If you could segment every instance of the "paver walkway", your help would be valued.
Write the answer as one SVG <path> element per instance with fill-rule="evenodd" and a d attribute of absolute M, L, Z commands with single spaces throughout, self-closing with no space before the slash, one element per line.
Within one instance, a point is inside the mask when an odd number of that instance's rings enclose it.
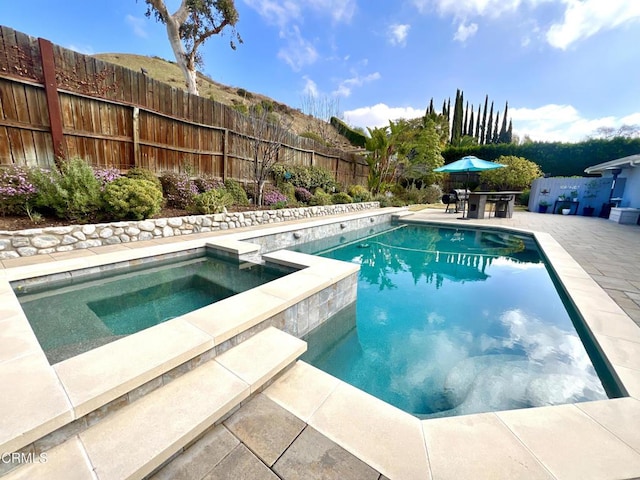
<path fill-rule="evenodd" d="M 222 424 L 217 426 L 156 474 L 155 479 L 286 479 L 385 479 L 381 474 L 264 396 L 260 394 L 238 410 Z M 527 212 L 516 212 L 511 219 L 494 218 L 479 220 L 458 220 L 458 214 L 446 214 L 441 210 L 428 209 L 414 214 L 414 219 L 455 224 L 460 226 L 477 225 L 500 225 L 550 233 L 640 327 L 640 226 L 617 224 L 605 219 L 575 216 L 545 215 Z"/>

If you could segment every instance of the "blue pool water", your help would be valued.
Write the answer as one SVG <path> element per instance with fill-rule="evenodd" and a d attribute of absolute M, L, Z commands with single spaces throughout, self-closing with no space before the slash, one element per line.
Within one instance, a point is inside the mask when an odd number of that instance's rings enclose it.
<path fill-rule="evenodd" d="M 226 260 L 198 251 L 162 261 L 153 259 L 141 265 L 117 269 L 112 266 L 97 274 L 74 274 L 62 279 L 38 280 L 19 283 L 13 286 L 23 309 L 47 357 L 52 364 L 145 329 L 283 276 L 292 271 L 286 268 Z"/>
<path fill-rule="evenodd" d="M 563 301 L 532 238 L 494 231 L 442 228 L 405 225 L 355 240 L 345 237 L 302 246 L 301 251 L 360 264 L 357 305 L 341 312 L 308 336 L 309 348 L 303 359 L 323 370 L 404 410 L 422 418 L 456 415 L 604 399 L 607 394 Z"/>

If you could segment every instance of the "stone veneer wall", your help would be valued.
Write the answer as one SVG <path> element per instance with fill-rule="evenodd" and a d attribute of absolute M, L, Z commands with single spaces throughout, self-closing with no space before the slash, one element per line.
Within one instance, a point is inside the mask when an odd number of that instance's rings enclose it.
<path fill-rule="evenodd" d="M 209 232 L 302 219 L 307 219 L 335 214 L 355 212 L 370 209 L 379 208 L 379 202 L 368 202 L 337 205 L 320 206 L 207 215 L 196 215 L 159 219 L 151 219 L 140 221 L 128 221 L 89 225 L 75 225 L 16 231 L 0 231 L 0 260 L 81 249 L 184 235 Z"/>

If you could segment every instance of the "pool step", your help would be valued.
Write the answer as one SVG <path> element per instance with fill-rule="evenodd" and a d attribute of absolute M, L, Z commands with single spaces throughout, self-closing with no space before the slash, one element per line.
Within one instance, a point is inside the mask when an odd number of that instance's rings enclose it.
<path fill-rule="evenodd" d="M 233 348 L 118 411 L 46 453 L 47 463 L 30 463 L 8 473 L 6 479 L 60 478 L 97 479 L 101 480 L 142 478 L 152 472 L 202 433 L 299 357 L 306 349 L 306 343 L 271 326 Z"/>

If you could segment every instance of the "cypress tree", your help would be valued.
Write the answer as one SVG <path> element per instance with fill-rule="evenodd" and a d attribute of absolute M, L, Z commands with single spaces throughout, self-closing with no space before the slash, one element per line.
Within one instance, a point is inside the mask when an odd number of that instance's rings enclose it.
<path fill-rule="evenodd" d="M 433 98 L 431 98 L 428 110 L 428 114 L 431 115 L 433 115 L 435 112 L 433 102 Z"/>
<path fill-rule="evenodd" d="M 469 112 L 469 105 L 467 100 L 464 112 L 463 123 L 461 133 L 461 137 L 467 135 L 468 128 Z"/>
<path fill-rule="evenodd" d="M 475 130 L 475 137 L 476 139 L 478 144 L 482 144 L 482 141 L 480 137 L 480 119 L 481 109 L 481 105 L 480 103 L 477 112 L 477 118 Z"/>
<path fill-rule="evenodd" d="M 488 100 L 488 93 L 485 98 L 484 110 L 481 130 L 479 140 L 479 144 L 485 144 L 486 142 L 487 122 Z"/>
<path fill-rule="evenodd" d="M 499 127 L 498 129 L 499 123 L 499 110 L 496 114 L 495 122 L 495 126 L 492 138 L 492 143 L 496 144 L 497 142 L 498 144 L 499 132 Z"/>
<path fill-rule="evenodd" d="M 474 125 L 474 109 L 472 104 L 471 109 L 471 111 L 469 116 L 469 120 L 468 129 L 466 135 L 473 137 Z"/>
<path fill-rule="evenodd" d="M 442 111 L 442 115 L 447 118 L 448 118 L 447 108 L 447 104 L 445 99 L 443 102 Z"/>
<path fill-rule="evenodd" d="M 505 110 L 503 116 L 502 124 L 498 139 L 498 143 L 511 143 L 508 141 L 507 122 L 508 102 L 506 102 L 505 106 Z"/>
<path fill-rule="evenodd" d="M 460 139 L 462 135 L 463 121 L 463 113 L 462 109 L 463 103 L 463 95 L 460 89 L 458 89 L 456 95 L 456 99 L 454 107 L 454 111 L 452 125 L 452 130 L 450 143 L 456 147 L 459 143 Z"/>
<path fill-rule="evenodd" d="M 491 142 L 492 137 L 493 115 L 493 102 L 491 102 L 490 111 L 487 124 L 486 126 L 484 142 L 486 144 L 490 144 Z M 485 116 L 486 114 L 486 108 L 485 110 Z"/>
<path fill-rule="evenodd" d="M 510 119 L 509 124 L 509 125 L 507 133 L 507 143 L 513 143 L 513 135 L 512 122 Z"/>

